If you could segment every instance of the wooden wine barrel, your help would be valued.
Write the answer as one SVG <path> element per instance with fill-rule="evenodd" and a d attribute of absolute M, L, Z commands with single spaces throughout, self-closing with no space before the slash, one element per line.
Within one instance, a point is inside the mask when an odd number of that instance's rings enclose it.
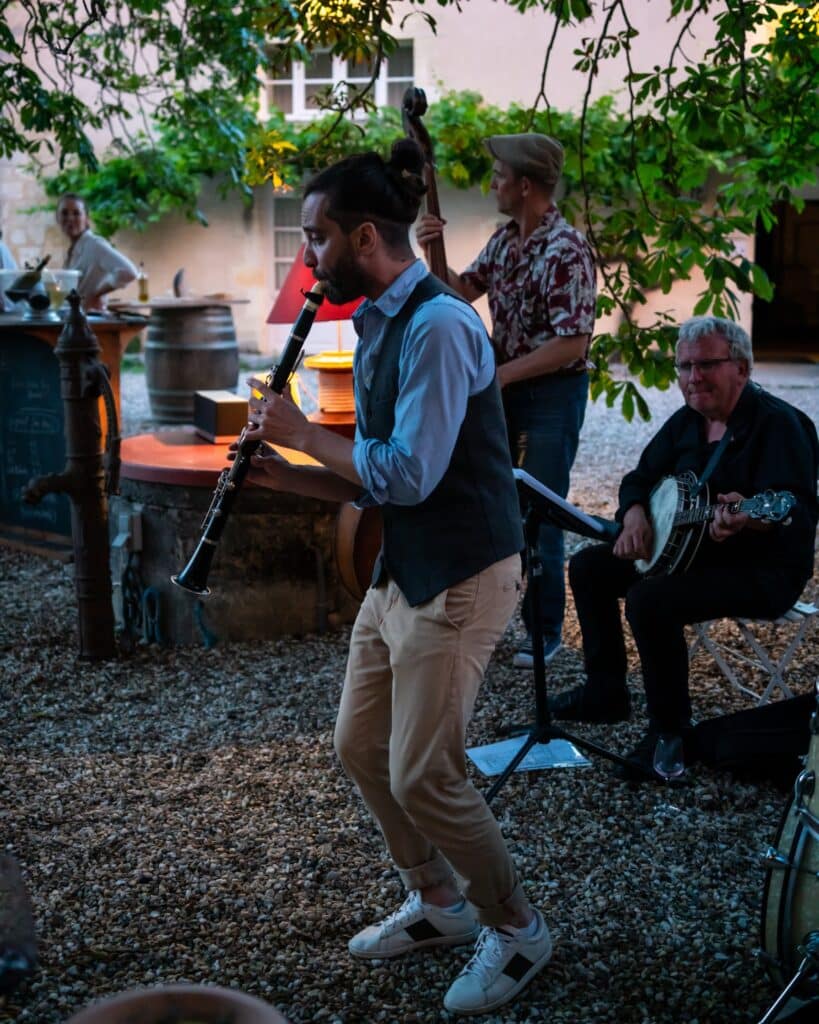
<path fill-rule="evenodd" d="M 149 399 L 153 418 L 160 423 L 193 423 L 194 392 L 201 390 L 231 390 L 237 387 L 239 367 L 239 353 L 234 322 L 230 305 L 190 299 L 169 299 L 152 301 L 146 336 L 143 350 Z"/>

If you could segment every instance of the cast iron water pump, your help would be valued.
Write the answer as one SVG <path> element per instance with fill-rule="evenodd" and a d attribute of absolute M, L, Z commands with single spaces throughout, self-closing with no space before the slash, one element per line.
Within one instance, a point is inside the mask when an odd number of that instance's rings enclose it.
<path fill-rule="evenodd" d="M 112 597 L 108 525 L 108 495 L 117 492 L 120 462 L 117 412 L 107 370 L 99 360 L 100 346 L 82 311 L 78 294 L 73 290 L 67 298 L 71 307 L 54 352 L 60 363 L 60 384 L 63 403 L 66 462 L 63 472 L 32 479 L 23 492 L 24 501 L 34 504 L 50 492 L 66 493 L 70 500 L 76 591 L 78 600 L 80 657 L 96 661 L 112 657 L 116 654 Z M 106 404 L 107 434 L 104 458 L 101 443 L 102 436 L 98 401 L 102 395 Z"/>

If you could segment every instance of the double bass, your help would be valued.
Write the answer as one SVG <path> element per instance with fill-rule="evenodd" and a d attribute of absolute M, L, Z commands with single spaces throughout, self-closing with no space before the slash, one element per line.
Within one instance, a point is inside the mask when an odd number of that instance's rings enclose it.
<path fill-rule="evenodd" d="M 340 508 L 335 535 L 335 556 L 338 575 L 345 589 L 357 600 L 361 600 L 371 580 L 374 564 L 381 546 L 382 534 L 381 512 L 378 508 L 361 509 L 350 503 L 346 503 Z M 425 157 L 423 174 L 427 190 L 425 197 L 426 212 L 439 218 L 441 214 L 434 168 L 434 159 L 431 139 L 421 119 L 428 109 L 426 95 L 421 88 L 411 87 L 406 90 L 402 102 L 402 120 L 405 134 L 418 144 Z M 448 267 L 443 238 L 440 237 L 430 244 L 427 255 L 431 273 L 446 283 L 448 278 Z"/>
<path fill-rule="evenodd" d="M 402 103 L 402 121 L 406 136 L 415 141 L 424 154 L 425 159 L 423 175 L 427 190 L 425 197 L 427 213 L 441 219 L 441 213 L 434 167 L 434 157 L 431 139 L 421 120 L 428 108 L 424 90 L 410 86 L 405 92 Z M 439 236 L 428 248 L 428 261 L 431 272 L 444 283 L 448 283 L 448 268 L 443 237 Z"/>

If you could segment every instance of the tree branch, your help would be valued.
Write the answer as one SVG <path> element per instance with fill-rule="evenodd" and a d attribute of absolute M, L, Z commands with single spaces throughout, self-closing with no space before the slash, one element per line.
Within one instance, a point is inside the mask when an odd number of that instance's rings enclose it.
<path fill-rule="evenodd" d="M 551 131 L 551 107 L 545 89 L 545 84 L 549 65 L 559 29 L 561 25 L 561 19 L 565 6 L 566 0 L 559 0 L 561 6 L 555 13 L 555 22 L 542 65 L 539 89 L 531 108 L 526 130 L 532 130 L 538 104 L 542 97 L 545 104 L 549 126 Z"/>

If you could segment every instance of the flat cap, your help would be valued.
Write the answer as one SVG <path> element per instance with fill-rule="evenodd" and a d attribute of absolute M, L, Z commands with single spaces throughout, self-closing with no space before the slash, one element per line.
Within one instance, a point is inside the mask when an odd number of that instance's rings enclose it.
<path fill-rule="evenodd" d="M 564 160 L 563 146 L 555 139 L 545 135 L 536 133 L 513 134 L 492 136 L 485 140 L 484 144 L 493 157 L 508 164 L 518 173 L 547 184 L 555 184 L 559 179 Z"/>

